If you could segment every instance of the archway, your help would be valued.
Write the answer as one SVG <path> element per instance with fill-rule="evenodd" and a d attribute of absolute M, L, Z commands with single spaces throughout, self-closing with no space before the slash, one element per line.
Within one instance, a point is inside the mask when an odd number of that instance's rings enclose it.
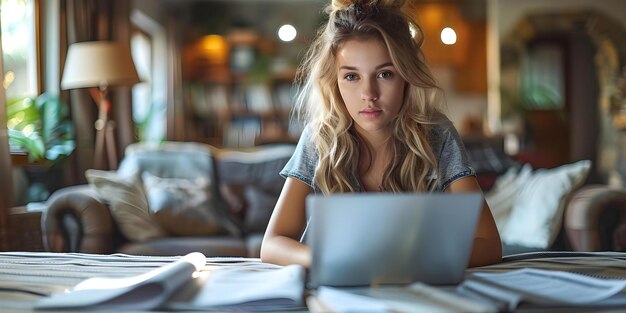
<path fill-rule="evenodd" d="M 622 25 L 605 14 L 592 10 L 574 10 L 530 14 L 520 21 L 509 36 L 503 41 L 501 48 L 502 109 L 504 122 L 523 115 L 526 124 L 536 128 L 524 134 L 529 141 L 522 149 L 534 153 L 536 157 L 543 158 L 539 165 L 549 167 L 581 159 L 591 159 L 594 165 L 589 182 L 605 182 L 612 179 L 622 181 L 622 177 L 626 177 L 626 161 L 624 155 L 626 124 L 626 31 Z M 558 97 L 550 97 L 536 89 L 528 88 L 527 81 L 533 77 L 532 67 L 535 62 L 559 70 L 550 60 L 562 62 L 561 76 L 563 85 L 561 101 Z M 532 115 L 551 115 L 540 125 L 533 125 Z M 544 77 L 541 86 L 550 85 L 551 80 Z M 542 103 L 553 107 L 541 107 Z M 550 139 L 547 144 L 541 140 Z M 537 134 L 537 126 L 542 133 Z"/>

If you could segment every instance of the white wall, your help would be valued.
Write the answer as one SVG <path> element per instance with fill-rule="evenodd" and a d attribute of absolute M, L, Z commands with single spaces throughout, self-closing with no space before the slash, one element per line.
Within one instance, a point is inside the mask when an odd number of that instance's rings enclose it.
<path fill-rule="evenodd" d="M 454 68 L 445 66 L 433 66 L 431 69 L 440 87 L 444 90 L 447 104 L 447 115 L 448 117 L 459 131 L 463 131 L 462 126 L 464 119 L 470 117 L 481 120 L 486 116 L 487 104 L 487 98 L 485 94 L 467 93 L 461 93 L 457 91 L 455 84 L 456 71 Z"/>

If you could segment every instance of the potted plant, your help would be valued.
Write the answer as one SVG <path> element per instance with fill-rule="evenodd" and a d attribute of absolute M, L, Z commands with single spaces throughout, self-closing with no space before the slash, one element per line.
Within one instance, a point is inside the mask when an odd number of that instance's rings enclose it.
<path fill-rule="evenodd" d="M 21 152 L 27 155 L 28 163 L 15 168 L 23 174 L 28 183 L 24 193 L 17 198 L 29 202 L 46 200 L 50 193 L 62 186 L 63 168 L 60 164 L 65 157 L 71 154 L 75 147 L 73 126 L 69 117 L 67 105 L 61 101 L 59 97 L 45 93 L 35 98 L 25 97 L 7 100 L 7 123 L 9 142 L 12 153 Z"/>
<path fill-rule="evenodd" d="M 9 143 L 12 148 L 20 150 L 27 154 L 29 162 L 52 162 L 57 161 L 70 154 L 75 148 L 73 137 L 73 127 L 68 117 L 68 109 L 66 104 L 62 102 L 58 96 L 52 96 L 46 92 L 36 98 L 26 97 L 8 100 L 7 107 L 7 124 L 9 135 Z"/>

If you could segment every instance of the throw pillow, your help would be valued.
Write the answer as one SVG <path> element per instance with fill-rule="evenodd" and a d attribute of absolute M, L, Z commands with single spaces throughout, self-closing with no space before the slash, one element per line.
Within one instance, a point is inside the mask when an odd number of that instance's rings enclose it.
<path fill-rule="evenodd" d="M 506 244 L 540 248 L 544 249 L 549 247 L 556 237 L 560 229 L 566 200 L 572 191 L 579 187 L 585 179 L 591 166 L 591 162 L 586 160 L 550 169 L 540 169 L 535 171 L 528 180 L 519 186 L 519 191 L 504 230 L 501 234 L 502 240 Z"/>
<path fill-rule="evenodd" d="M 145 171 L 142 177 L 147 196 L 149 207 L 161 226 L 173 235 L 182 236 L 207 236 L 223 233 L 222 220 L 217 208 L 212 207 L 212 197 L 209 191 L 209 178 L 200 175 L 194 179 L 178 178 L 164 178 L 155 176 Z"/>
<path fill-rule="evenodd" d="M 518 193 L 518 187 L 524 184 L 532 174 L 532 169 L 530 165 L 526 164 L 520 169 L 517 167 L 511 167 L 503 174 L 497 177 L 492 188 L 485 195 L 485 199 L 488 204 L 497 226 L 499 233 L 503 233 L 507 223 Z"/>
<path fill-rule="evenodd" d="M 165 236 L 166 234 L 161 228 L 149 211 L 147 201 L 139 180 L 134 175 L 130 176 L 123 176 L 114 171 L 103 171 L 90 169 L 85 172 L 86 178 L 92 188 L 109 204 L 111 214 L 123 235 L 131 241 L 142 241 Z"/>

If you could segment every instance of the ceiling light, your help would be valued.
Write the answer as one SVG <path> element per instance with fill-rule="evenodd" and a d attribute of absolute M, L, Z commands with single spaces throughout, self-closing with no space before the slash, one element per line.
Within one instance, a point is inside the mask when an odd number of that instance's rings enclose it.
<path fill-rule="evenodd" d="M 287 42 L 292 41 L 296 36 L 297 32 L 295 27 L 291 25 L 287 24 L 282 26 L 281 26 L 278 31 L 278 35 L 281 40 Z"/>
<path fill-rule="evenodd" d="M 452 45 L 456 43 L 457 39 L 457 37 L 456 33 L 453 28 L 447 27 L 441 31 L 441 40 L 444 44 L 448 45 Z"/>

